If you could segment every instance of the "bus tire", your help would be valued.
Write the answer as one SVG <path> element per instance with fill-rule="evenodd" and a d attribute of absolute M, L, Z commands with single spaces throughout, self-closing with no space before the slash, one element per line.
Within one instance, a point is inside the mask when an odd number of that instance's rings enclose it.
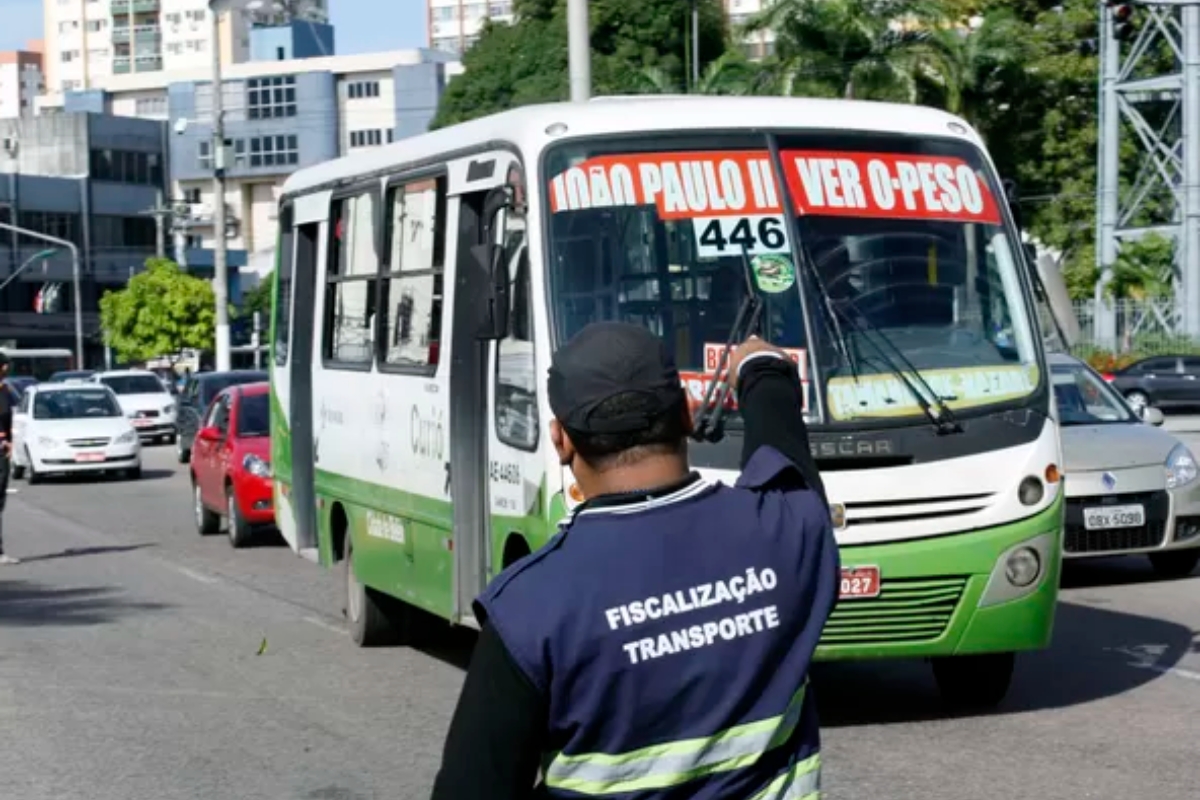
<path fill-rule="evenodd" d="M 354 554 L 350 534 L 346 533 L 342 563 L 342 579 L 345 602 L 344 612 L 352 639 L 360 647 L 374 647 L 398 643 L 397 631 L 388 615 L 380 597 L 356 578 L 353 565 Z"/>
<path fill-rule="evenodd" d="M 944 700 L 953 707 L 964 710 L 984 710 L 994 708 L 1002 702 L 1010 687 L 1015 664 L 1015 653 L 987 654 L 935 658 L 932 665 L 935 679 Z"/>

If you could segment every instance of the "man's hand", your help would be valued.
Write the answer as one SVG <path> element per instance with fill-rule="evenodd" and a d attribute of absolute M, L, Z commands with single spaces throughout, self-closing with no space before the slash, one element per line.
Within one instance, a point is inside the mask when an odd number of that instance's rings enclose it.
<path fill-rule="evenodd" d="M 12 447 L 10 441 L 4 440 L 0 442 L 0 453 L 2 453 L 3 457 L 10 457 L 11 455 Z"/>
<path fill-rule="evenodd" d="M 752 354 L 762 352 L 772 352 L 786 359 L 790 359 L 783 350 L 755 336 L 753 336 L 733 350 L 729 364 L 729 380 L 731 389 L 736 389 L 739 369 L 744 360 Z"/>

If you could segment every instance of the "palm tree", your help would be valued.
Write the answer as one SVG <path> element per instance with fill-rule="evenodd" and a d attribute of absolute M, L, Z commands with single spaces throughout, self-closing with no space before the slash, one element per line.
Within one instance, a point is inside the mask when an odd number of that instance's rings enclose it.
<path fill-rule="evenodd" d="M 740 51 L 730 50 L 708 64 L 702 72 L 698 83 L 690 88 L 690 93 L 708 95 L 745 95 L 758 94 L 763 85 L 763 74 L 760 67 L 748 61 Z M 657 67 L 649 67 L 641 71 L 635 78 L 635 88 L 640 92 L 651 94 L 680 94 L 688 91 L 678 78 Z"/>
<path fill-rule="evenodd" d="M 982 121 L 983 111 L 1002 83 L 1027 62 L 1030 48 L 1027 25 L 1009 11 L 997 11 L 971 20 L 969 26 L 941 27 L 932 32 L 932 48 L 934 57 L 923 74 L 924 79 L 937 87 L 947 111 L 964 117 L 976 127 Z"/>
<path fill-rule="evenodd" d="M 937 27 L 945 22 L 943 8 L 930 0 L 779 0 L 748 22 L 747 31 L 772 31 L 775 36 L 775 52 L 766 65 L 773 71 L 776 92 L 788 95 L 802 94 L 915 102 L 925 73 L 937 70 L 943 57 L 935 40 Z"/>

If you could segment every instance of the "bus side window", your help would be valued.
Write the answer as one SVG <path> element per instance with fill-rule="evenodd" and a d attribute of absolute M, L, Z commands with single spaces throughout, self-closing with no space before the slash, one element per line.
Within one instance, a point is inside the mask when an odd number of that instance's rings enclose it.
<path fill-rule="evenodd" d="M 378 346 L 379 363 L 382 370 L 435 374 L 439 360 L 443 308 L 446 226 L 446 180 L 444 175 L 410 181 L 389 189 L 385 206 L 385 248 L 386 260 L 381 291 L 382 318 L 380 322 L 381 337 Z"/>
<path fill-rule="evenodd" d="M 323 356 L 334 367 L 369 367 L 373 360 L 372 345 L 373 318 L 376 312 L 376 292 L 379 267 L 375 239 L 375 218 L 376 196 L 371 190 L 333 200 L 328 246 L 326 282 L 326 309 Z"/>
<path fill-rule="evenodd" d="M 274 331 L 273 342 L 275 363 L 280 366 L 287 365 L 291 315 L 292 311 L 292 286 L 294 271 L 294 233 L 292 223 L 292 207 L 289 203 L 281 209 L 279 216 L 278 272 L 277 277 L 278 286 L 274 302 Z"/>
<path fill-rule="evenodd" d="M 533 309 L 531 279 L 527 250 L 523 247 L 519 250 L 511 294 L 511 310 L 508 336 L 498 342 L 495 379 L 495 422 L 497 438 L 505 444 L 519 449 L 531 451 L 536 449 L 539 436 L 539 420 L 536 389 L 537 375 L 532 319 Z"/>

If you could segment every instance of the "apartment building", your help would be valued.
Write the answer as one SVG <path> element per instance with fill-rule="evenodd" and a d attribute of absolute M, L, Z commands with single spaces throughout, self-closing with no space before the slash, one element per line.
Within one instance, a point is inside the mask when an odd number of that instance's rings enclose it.
<path fill-rule="evenodd" d="M 55 92 L 89 90 L 109 76 L 200 69 L 213 62 L 213 22 L 208 0 L 44 0 L 45 66 L 46 87 Z M 250 29 L 274 12 L 262 10 L 273 4 L 249 0 L 220 0 L 218 7 L 219 34 L 216 45 L 225 64 L 245 62 L 250 56 Z M 303 0 L 305 18 L 320 24 L 326 11 L 326 0 Z"/>
<path fill-rule="evenodd" d="M 312 57 L 307 24 L 291 23 L 283 26 L 253 29 L 251 37 L 255 52 L 289 56 L 283 60 L 255 61 L 232 65 L 223 72 L 223 100 L 226 137 L 228 248 L 243 253 L 249 272 L 269 271 L 277 232 L 276 208 L 281 185 L 293 171 L 360 149 L 383 145 L 427 130 L 446 82 L 460 67 L 452 56 L 427 50 L 412 50 L 360 55 Z M 52 94 L 42 100 L 42 111 L 82 111 L 165 120 L 170 128 L 170 200 L 176 207 L 177 245 L 185 262 L 197 258 L 196 249 L 211 251 L 214 239 L 212 181 L 213 158 L 211 70 L 109 76 L 100 90 Z"/>
<path fill-rule="evenodd" d="M 35 101 L 44 88 L 42 67 L 43 57 L 41 50 L 41 42 L 31 42 L 25 50 L 0 52 L 0 118 L 7 119 L 32 116 L 35 110 Z"/>

